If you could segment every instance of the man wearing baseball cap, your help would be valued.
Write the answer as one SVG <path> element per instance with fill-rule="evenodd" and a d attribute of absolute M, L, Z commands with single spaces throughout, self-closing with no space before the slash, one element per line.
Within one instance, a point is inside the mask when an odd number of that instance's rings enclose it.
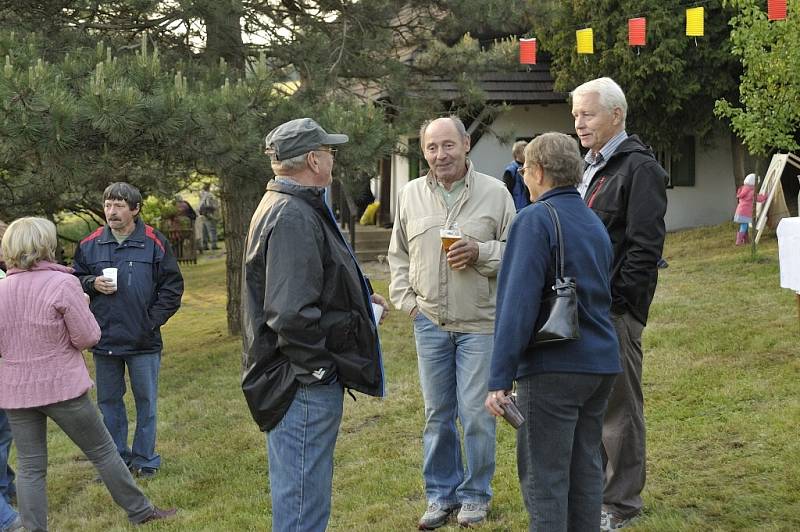
<path fill-rule="evenodd" d="M 336 147 L 349 141 L 346 134 L 329 134 L 310 117 L 285 122 L 266 136 L 266 149 L 275 175 L 253 216 L 246 239 L 242 286 L 243 348 L 243 391 L 254 420 L 267 435 L 273 531 L 325 531 L 330 513 L 334 449 L 341 419 L 344 387 L 374 396 L 384 396 L 383 367 L 372 302 L 389 311 L 385 298 L 373 293 L 324 200 L 324 188 L 330 184 Z"/>

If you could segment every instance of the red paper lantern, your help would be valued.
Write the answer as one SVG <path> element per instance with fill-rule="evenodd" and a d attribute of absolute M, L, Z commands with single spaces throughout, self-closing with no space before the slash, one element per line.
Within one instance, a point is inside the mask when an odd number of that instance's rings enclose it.
<path fill-rule="evenodd" d="M 786 0 L 768 0 L 768 19 L 772 21 L 773 20 L 785 20 L 787 15 L 787 4 Z"/>
<path fill-rule="evenodd" d="M 529 39 L 520 39 L 520 64 L 536 64 L 537 45 L 536 38 L 531 38 Z"/>
<path fill-rule="evenodd" d="M 628 42 L 630 46 L 646 46 L 646 19 L 642 17 L 640 18 L 632 18 L 628 20 L 629 34 Z"/>

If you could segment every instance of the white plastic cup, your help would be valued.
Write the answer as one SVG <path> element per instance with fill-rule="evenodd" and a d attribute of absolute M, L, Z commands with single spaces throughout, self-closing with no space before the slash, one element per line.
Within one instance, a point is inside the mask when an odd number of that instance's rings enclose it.
<path fill-rule="evenodd" d="M 109 268 L 105 268 L 102 270 L 103 276 L 112 280 L 115 289 L 116 291 L 117 285 L 117 279 L 118 269 L 111 267 Z"/>

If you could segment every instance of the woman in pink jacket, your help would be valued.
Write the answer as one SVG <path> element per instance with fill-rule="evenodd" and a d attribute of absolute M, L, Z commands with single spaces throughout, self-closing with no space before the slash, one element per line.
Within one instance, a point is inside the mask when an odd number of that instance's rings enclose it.
<path fill-rule="evenodd" d="M 51 418 L 84 453 L 95 466 L 116 503 L 126 510 L 130 522 L 138 524 L 175 515 L 176 511 L 155 508 L 137 487 L 88 395 L 92 383 L 81 352 L 92 346 L 100 339 L 100 329 L 89 308 L 87 299 L 77 278 L 71 274 L 71 269 L 54 263 L 57 231 L 51 221 L 30 217 L 17 220 L 10 224 L 2 240 L 2 250 L 8 267 L 7 278 L 0 284 L 0 408 L 6 410 L 17 449 L 17 491 L 22 525 L 30 532 L 47 531 L 46 473 L 47 469 L 47 417 Z"/>

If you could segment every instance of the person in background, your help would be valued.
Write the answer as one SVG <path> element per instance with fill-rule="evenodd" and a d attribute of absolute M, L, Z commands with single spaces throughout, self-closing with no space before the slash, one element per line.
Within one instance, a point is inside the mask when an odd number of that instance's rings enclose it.
<path fill-rule="evenodd" d="M 202 191 L 200 193 L 200 201 L 198 209 L 201 219 L 201 241 L 200 250 L 218 250 L 217 239 L 217 222 L 219 207 L 219 201 L 211 190 L 211 183 L 204 183 Z"/>
<path fill-rule="evenodd" d="M 145 224 L 139 216 L 143 198 L 138 189 L 127 183 L 117 182 L 108 186 L 103 193 L 103 207 L 107 222 L 80 242 L 74 257 L 74 271 L 91 300 L 91 309 L 102 330 L 102 337 L 93 350 L 97 383 L 97 401 L 105 423 L 122 457 L 134 473 L 141 477 L 153 477 L 161 466 L 161 457 L 156 451 L 158 382 L 163 344 L 160 329 L 179 308 L 183 291 L 183 278 L 167 238 L 160 232 Z M 124 399 L 126 391 L 125 373 L 127 369 L 136 408 L 136 427 L 132 445 L 128 447 L 128 419 Z M 116 268 L 116 281 L 106 275 L 106 268 Z"/>
<path fill-rule="evenodd" d="M 492 415 L 501 416 L 516 380 L 520 411 L 525 420 L 517 432 L 518 473 L 524 502 L 530 516 L 530 531 L 542 532 L 572 530 L 577 531 L 597 530 L 601 509 L 603 481 L 601 442 L 603 417 L 614 378 L 621 370 L 616 334 L 610 318 L 611 297 L 609 279 L 613 254 L 610 240 L 603 224 L 585 204 L 575 188 L 580 181 L 583 162 L 575 140 L 563 133 L 545 133 L 532 140 L 525 150 L 524 176 L 532 200 L 549 203 L 558 214 L 565 253 L 565 276 L 576 278 L 580 337 L 571 341 L 534 345 L 533 328 L 541 310 L 541 295 L 554 278 L 553 259 L 558 248 L 554 223 L 545 205 L 537 202 L 517 215 L 511 226 L 498 283 L 494 349 L 491 362 L 491 373 L 485 405 Z"/>
<path fill-rule="evenodd" d="M 89 309 L 88 298 L 70 269 L 55 263 L 56 231 L 54 224 L 47 219 L 26 217 L 11 223 L 2 241 L 2 249 L 9 267 L 8 278 L 0 282 L 0 377 L 0 407 L 6 411 L 17 448 L 18 477 L 17 484 L 21 521 L 26 531 L 35 532 L 48 531 L 46 478 L 47 470 L 47 418 L 52 419 L 83 452 L 96 468 L 115 502 L 126 511 L 130 522 L 140 524 L 176 515 L 176 509 L 163 510 L 154 506 L 136 485 L 88 395 L 92 384 L 81 350 L 91 348 L 100 338 L 100 327 Z"/>
<path fill-rule="evenodd" d="M 423 436 L 423 470 L 427 507 L 418 523 L 419 529 L 434 529 L 445 525 L 453 513 L 461 526 L 474 526 L 486 520 L 492 494 L 491 483 L 495 469 L 495 421 L 483 406 L 487 388 L 493 340 L 496 278 L 503 255 L 508 228 L 515 214 L 514 204 L 506 189 L 496 178 L 477 172 L 468 157 L 470 138 L 461 120 L 453 116 L 427 121 L 420 129 L 420 144 L 430 170 L 427 175 L 408 183 L 400 192 L 388 256 L 391 272 L 390 297 L 396 308 L 401 309 L 413 324 L 418 360 L 420 381 L 425 407 L 425 426 Z M 457 225 L 462 235 L 454 243 L 446 244 L 441 237 L 441 230 L 453 230 Z M 462 439 L 457 420 L 463 429 L 463 454 Z"/>
<path fill-rule="evenodd" d="M 755 194 L 756 174 L 750 173 L 745 178 L 742 186 L 739 187 L 736 194 L 738 202 L 733 221 L 739 224 L 735 243 L 737 246 L 749 243 L 749 227 L 752 222 L 753 210 L 753 202 Z M 756 201 L 760 203 L 766 201 L 766 194 L 758 194 Z"/>
<path fill-rule="evenodd" d="M 617 377 L 609 401 L 603 428 L 605 479 L 603 511 L 601 515 L 601 530 L 612 530 L 627 527 L 641 512 L 643 504 L 641 495 L 646 479 L 646 463 L 645 426 L 642 385 L 643 354 L 641 340 L 658 279 L 658 264 L 662 256 L 666 230 L 664 220 L 667 206 L 666 183 L 669 175 L 659 164 L 650 148 L 635 135 L 628 136 L 625 130 L 627 103 L 623 90 L 611 78 L 597 78 L 577 87 L 571 94 L 575 130 L 583 147 L 587 149 L 583 177 L 578 189 L 589 207 L 599 216 L 608 231 L 614 251 L 611 280 L 612 318 L 619 339 L 623 373 Z"/>
<path fill-rule="evenodd" d="M 325 532 L 330 514 L 335 446 L 342 417 L 344 388 L 375 396 L 384 396 L 383 365 L 373 307 L 389 310 L 384 297 L 373 293 L 324 200 L 325 189 L 331 184 L 336 147 L 349 141 L 346 134 L 329 134 L 311 118 L 299 118 L 282 124 L 268 133 L 265 142 L 275 179 L 271 180 L 251 220 L 245 244 L 242 285 L 243 373 L 242 388 L 252 416 L 261 430 L 266 431 L 273 532 Z"/>
<path fill-rule="evenodd" d="M 512 147 L 512 153 L 513 159 L 505 169 L 503 176 L 503 180 L 508 190 L 511 195 L 517 212 L 531 203 L 530 195 L 520 171 L 525 162 L 524 157 L 524 152 L 527 142 L 521 140 L 514 143 Z"/>
<path fill-rule="evenodd" d="M 14 484 L 15 474 L 8 462 L 12 440 L 11 429 L 5 411 L 0 410 L 0 532 L 11 532 L 22 529 L 22 521 L 18 514 L 11 505 L 16 498 L 16 488 Z M 0 281 L 6 277 L 2 251 L 0 246 Z M 0 244 L 7 228 L 6 224 L 0 220 Z"/>
<path fill-rule="evenodd" d="M 0 408 L 0 532 L 10 532 L 21 530 L 23 525 L 21 518 L 11 505 L 16 498 L 16 488 L 14 483 L 15 473 L 8 463 L 12 438 L 12 433 L 6 412 Z M 0 359 L 0 367 L 3 363 L 1 357 Z"/>

